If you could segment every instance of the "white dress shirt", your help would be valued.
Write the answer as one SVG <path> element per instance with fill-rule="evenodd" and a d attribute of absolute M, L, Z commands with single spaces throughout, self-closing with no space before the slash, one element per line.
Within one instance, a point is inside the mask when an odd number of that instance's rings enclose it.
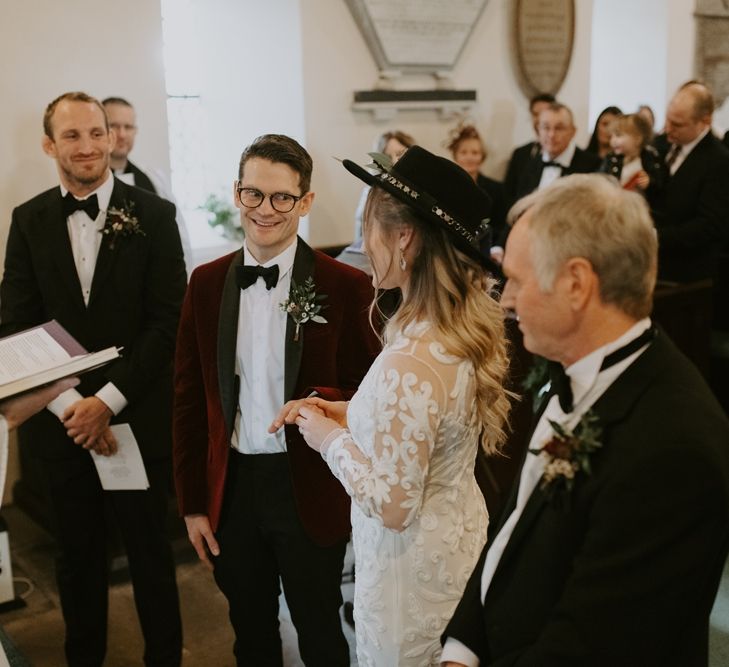
<path fill-rule="evenodd" d="M 687 144 L 681 145 L 678 153 L 670 167 L 670 174 L 674 175 L 679 168 L 699 142 L 706 136 L 711 129 L 709 126 L 704 131 L 699 134 L 695 140 Z"/>
<path fill-rule="evenodd" d="M 102 185 L 82 199 L 82 201 L 95 194 L 98 200 L 99 212 L 96 220 L 92 220 L 85 211 L 76 211 L 66 218 L 70 242 L 84 302 L 88 306 L 91 288 L 96 262 L 103 237 L 102 230 L 106 220 L 106 215 L 113 189 L 114 181 L 110 171 L 107 178 Z M 116 416 L 129 402 L 113 383 L 109 382 L 95 394 Z M 70 389 L 60 395 L 46 407 L 60 419 L 67 408 L 84 397 L 75 389 Z M 65 197 L 69 191 L 61 184 L 61 194 Z"/>
<path fill-rule="evenodd" d="M 296 238 L 288 248 L 262 266 L 279 265 L 279 276 L 277 285 L 268 291 L 263 278 L 259 277 L 255 283 L 240 293 L 236 356 L 236 372 L 240 380 L 239 399 L 231 445 L 244 454 L 266 454 L 287 452 L 284 430 L 280 429 L 274 434 L 268 433 L 268 428 L 284 404 L 285 346 L 287 315 L 279 306 L 289 297 L 293 265 L 298 243 Z M 244 245 L 244 265 L 255 265 L 259 264 Z"/>
<path fill-rule="evenodd" d="M 558 156 L 551 158 L 547 152 L 543 151 L 541 155 L 543 162 L 554 162 L 562 166 L 560 167 L 554 166 L 545 166 L 542 171 L 541 178 L 537 190 L 540 190 L 548 186 L 562 176 L 564 170 L 570 167 L 576 148 L 576 144 L 573 139 L 564 151 Z"/>
<path fill-rule="evenodd" d="M 600 371 L 603 360 L 607 355 L 631 342 L 651 326 L 650 319 L 645 318 L 635 324 L 619 338 L 595 350 L 565 369 L 572 388 L 574 409 L 567 416 L 561 409 L 557 395 L 552 396 L 533 433 L 528 449 L 541 450 L 554 434 L 550 421 L 556 421 L 570 430 L 575 428 L 583 415 L 588 411 L 610 386 L 647 348 L 647 344 L 626 358 L 604 370 Z M 515 508 L 496 536 L 486 556 L 481 577 L 481 599 L 483 603 L 495 572 L 513 531 L 521 516 L 529 498 L 543 475 L 545 463 L 543 457 L 528 452 L 521 473 Z M 479 667 L 480 661 L 474 653 L 458 640 L 447 638 L 441 660 L 461 663 L 469 667 Z"/>

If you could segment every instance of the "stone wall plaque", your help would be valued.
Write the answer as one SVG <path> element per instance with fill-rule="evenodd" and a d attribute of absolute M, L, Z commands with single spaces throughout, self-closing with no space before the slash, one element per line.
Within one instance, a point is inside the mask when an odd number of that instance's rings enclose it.
<path fill-rule="evenodd" d="M 528 97 L 541 93 L 557 94 L 567 74 L 571 59 L 574 37 L 575 13 L 574 0 L 515 0 L 514 17 L 515 60 L 521 86 Z"/>
<path fill-rule="evenodd" d="M 696 37 L 695 70 L 698 78 L 706 82 L 713 92 L 717 106 L 721 106 L 729 95 L 729 0 L 697 0 L 695 15 L 696 27 Z"/>
<path fill-rule="evenodd" d="M 488 0 L 346 0 L 376 62 L 381 71 L 395 71 L 403 73 L 428 73 L 451 70 L 455 65 L 462 50 Z"/>

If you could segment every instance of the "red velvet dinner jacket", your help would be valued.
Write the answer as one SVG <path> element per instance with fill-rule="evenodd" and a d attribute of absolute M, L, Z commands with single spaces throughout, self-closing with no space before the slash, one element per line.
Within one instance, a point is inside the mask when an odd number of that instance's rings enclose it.
<path fill-rule="evenodd" d="M 174 474 L 180 514 L 207 514 L 215 531 L 219 523 L 229 457 L 232 426 L 238 399 L 235 386 L 234 368 L 240 291 L 235 282 L 235 266 L 242 262 L 242 249 L 198 268 L 193 272 L 182 309 L 175 358 L 175 396 L 173 426 Z M 294 325 L 290 318 L 287 323 L 285 359 L 285 400 L 303 397 L 314 387 L 327 400 L 340 400 L 351 397 L 379 350 L 379 343 L 370 326 L 367 313 L 373 290 L 365 274 L 311 249 L 299 238 L 292 276 L 298 285 L 312 275 L 317 294 L 326 294 L 324 315 L 327 324 L 308 322 L 301 327 L 298 341 L 294 341 Z M 349 533 L 349 498 L 318 453 L 307 446 L 296 427 L 286 426 L 286 437 L 293 487 L 300 517 L 309 536 L 322 547 L 344 539 Z"/>

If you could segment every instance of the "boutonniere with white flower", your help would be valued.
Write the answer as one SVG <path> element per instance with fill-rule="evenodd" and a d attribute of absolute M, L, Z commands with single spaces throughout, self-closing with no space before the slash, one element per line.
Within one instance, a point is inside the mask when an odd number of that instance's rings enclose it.
<path fill-rule="evenodd" d="M 146 235 L 144 230 L 141 228 L 139 220 L 134 214 L 134 202 L 125 202 L 121 208 L 109 207 L 106 212 L 106 218 L 104 226 L 100 231 L 103 235 L 110 237 L 109 247 L 113 249 L 117 238 L 135 235 Z"/>
<path fill-rule="evenodd" d="M 551 501 L 561 491 L 571 492 L 576 475 L 580 473 L 590 475 L 592 471 L 590 458 L 593 453 L 602 446 L 601 440 L 602 430 L 598 423 L 599 418 L 592 410 L 588 410 L 581 418 L 574 430 L 570 430 L 556 421 L 548 420 L 555 434 L 539 449 L 530 449 L 530 452 L 543 458 L 546 463 L 540 486 Z"/>
<path fill-rule="evenodd" d="M 292 279 L 289 299 L 279 304 L 280 309 L 288 314 L 296 324 L 294 341 L 298 341 L 301 325 L 310 321 L 326 325 L 327 321 L 319 312 L 328 306 L 319 303 L 328 297 L 324 294 L 316 294 L 314 280 L 311 276 L 301 285 L 297 285 Z"/>

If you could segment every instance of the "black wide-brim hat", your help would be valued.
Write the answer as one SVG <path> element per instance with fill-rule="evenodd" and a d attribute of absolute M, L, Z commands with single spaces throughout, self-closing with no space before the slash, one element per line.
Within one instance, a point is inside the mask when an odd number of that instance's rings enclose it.
<path fill-rule="evenodd" d="M 479 187 L 468 173 L 452 161 L 435 155 L 416 145 L 409 148 L 394 165 L 380 164 L 374 155 L 379 172 L 374 174 L 350 160 L 342 160 L 346 169 L 372 187 L 380 187 L 413 209 L 419 218 L 429 223 L 441 226 L 447 233 L 454 246 L 492 272 L 496 265 L 479 250 L 479 241 L 488 230 L 491 207 L 491 197 Z"/>

